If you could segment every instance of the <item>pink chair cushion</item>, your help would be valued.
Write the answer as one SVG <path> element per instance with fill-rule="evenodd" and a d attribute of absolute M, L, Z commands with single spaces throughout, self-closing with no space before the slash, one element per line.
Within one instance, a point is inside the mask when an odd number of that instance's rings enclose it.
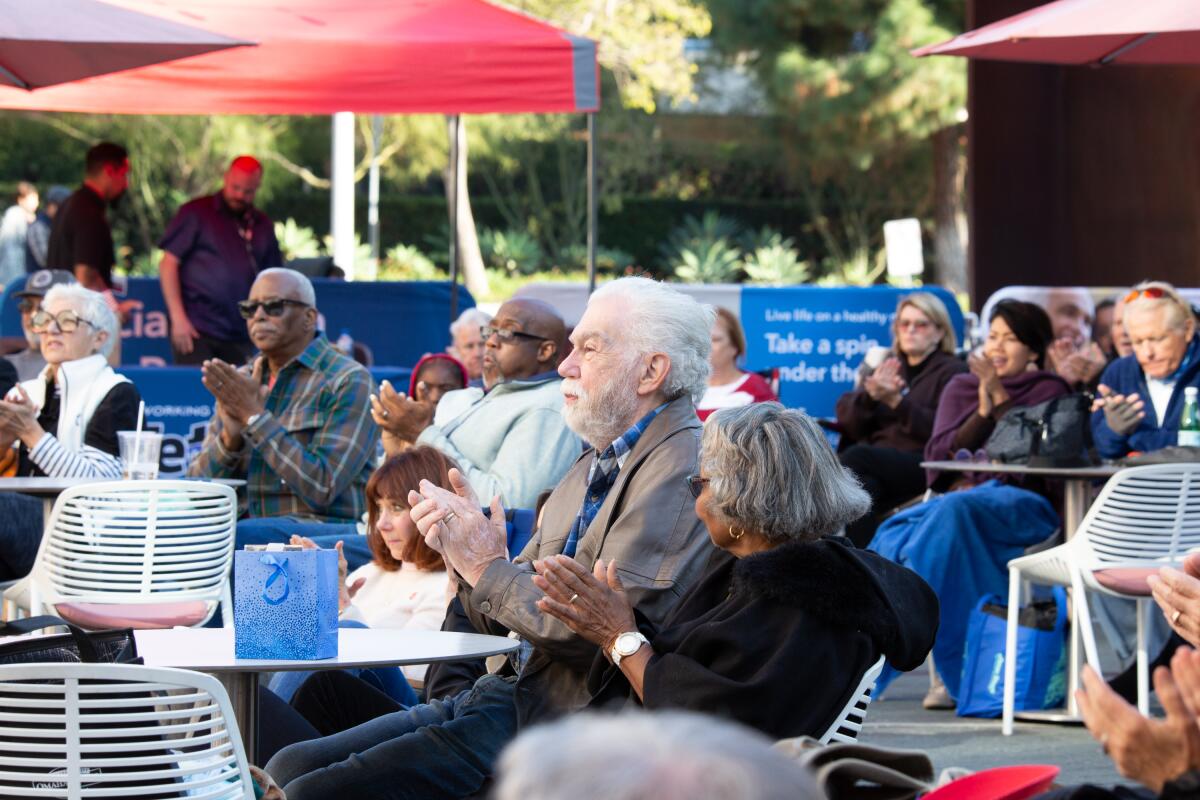
<path fill-rule="evenodd" d="M 1097 570 L 1093 571 L 1093 576 L 1100 585 L 1122 594 L 1137 596 L 1149 596 L 1151 592 L 1147 578 L 1158 573 L 1159 567 L 1122 567 Z"/>
<path fill-rule="evenodd" d="M 206 601 L 185 601 L 172 603 L 142 604 L 58 603 L 54 606 L 57 614 L 68 621 L 87 629 L 163 629 L 178 626 L 195 626 L 208 617 L 209 605 Z"/>
<path fill-rule="evenodd" d="M 1051 784 L 1060 771 L 1059 767 L 1050 765 L 1021 765 L 989 769 L 961 778 L 923 795 L 923 800 L 1023 800 L 1034 797 L 1044 792 Z"/>

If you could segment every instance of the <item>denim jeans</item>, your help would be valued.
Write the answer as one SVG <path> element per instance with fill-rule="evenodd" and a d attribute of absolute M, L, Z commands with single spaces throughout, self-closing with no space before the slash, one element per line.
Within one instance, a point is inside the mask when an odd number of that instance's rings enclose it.
<path fill-rule="evenodd" d="M 418 696 L 399 667 L 386 666 L 373 668 L 351 668 L 344 671 L 361 679 L 390 697 L 404 707 L 412 707 L 420 702 Z M 285 702 L 290 702 L 296 691 L 315 672 L 309 671 L 286 671 L 273 673 L 264 673 L 262 677 L 270 676 L 267 682 L 267 687 Z M 340 620 L 339 628 L 367 628 L 367 625 L 356 620 Z"/>
<path fill-rule="evenodd" d="M 24 578 L 31 571 L 41 542 L 44 526 L 42 500 L 36 497 L 8 492 L 0 493 L 0 517 L 4 522 L 0 529 L 0 582 Z"/>
<path fill-rule="evenodd" d="M 455 696 L 386 715 L 335 735 L 287 746 L 270 760 L 265 769 L 282 787 L 289 800 L 321 800 L 344 797 L 402 800 L 432 800 L 469 797 L 479 791 L 490 776 L 499 753 L 517 732 L 513 682 L 497 676 L 484 675 L 471 688 Z"/>

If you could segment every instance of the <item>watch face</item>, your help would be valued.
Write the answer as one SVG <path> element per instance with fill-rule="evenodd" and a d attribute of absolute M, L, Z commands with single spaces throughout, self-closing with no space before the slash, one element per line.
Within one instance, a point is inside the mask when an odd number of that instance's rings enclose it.
<path fill-rule="evenodd" d="M 642 640 L 637 633 L 628 632 L 622 634 L 617 638 L 614 649 L 623 656 L 633 655 L 642 646 Z"/>

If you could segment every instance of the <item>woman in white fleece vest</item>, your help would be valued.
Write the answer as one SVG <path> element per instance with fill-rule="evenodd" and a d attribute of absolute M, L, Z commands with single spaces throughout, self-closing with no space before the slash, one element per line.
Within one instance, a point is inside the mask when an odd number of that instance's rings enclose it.
<path fill-rule="evenodd" d="M 133 384 L 110 367 L 106 359 L 119 335 L 119 323 L 101 295 L 77 285 L 56 285 L 45 294 L 40 311 L 31 318 L 31 329 L 40 335 L 40 348 L 48 366 L 37 378 L 17 384 L 0 403 L 0 451 L 17 448 L 17 476 L 120 478 L 121 472 L 117 431 L 135 428 L 140 397 Z M 7 522 L 0 529 L 0 581 L 26 576 L 33 564 L 43 529 L 41 500 L 6 492 L 0 495 L 0 518 Z"/>

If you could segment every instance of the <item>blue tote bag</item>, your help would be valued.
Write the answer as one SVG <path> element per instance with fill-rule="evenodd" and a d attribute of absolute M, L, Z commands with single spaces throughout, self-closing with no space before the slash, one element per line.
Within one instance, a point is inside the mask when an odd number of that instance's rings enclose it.
<path fill-rule="evenodd" d="M 336 657 L 338 650 L 338 569 L 336 552 L 332 550 L 290 550 L 286 551 L 239 551 L 235 553 L 234 617 L 235 629 L 235 657 L 247 659 L 314 660 Z"/>
<path fill-rule="evenodd" d="M 1037 710 L 1059 707 L 1065 699 L 1067 596 L 1063 587 L 1054 587 L 1052 593 L 1019 610 L 1016 653 L 1015 710 Z M 969 617 L 959 695 L 957 699 L 957 716 L 999 718 L 1003 707 L 1007 610 L 1004 598 L 989 594 L 979 600 Z"/>

